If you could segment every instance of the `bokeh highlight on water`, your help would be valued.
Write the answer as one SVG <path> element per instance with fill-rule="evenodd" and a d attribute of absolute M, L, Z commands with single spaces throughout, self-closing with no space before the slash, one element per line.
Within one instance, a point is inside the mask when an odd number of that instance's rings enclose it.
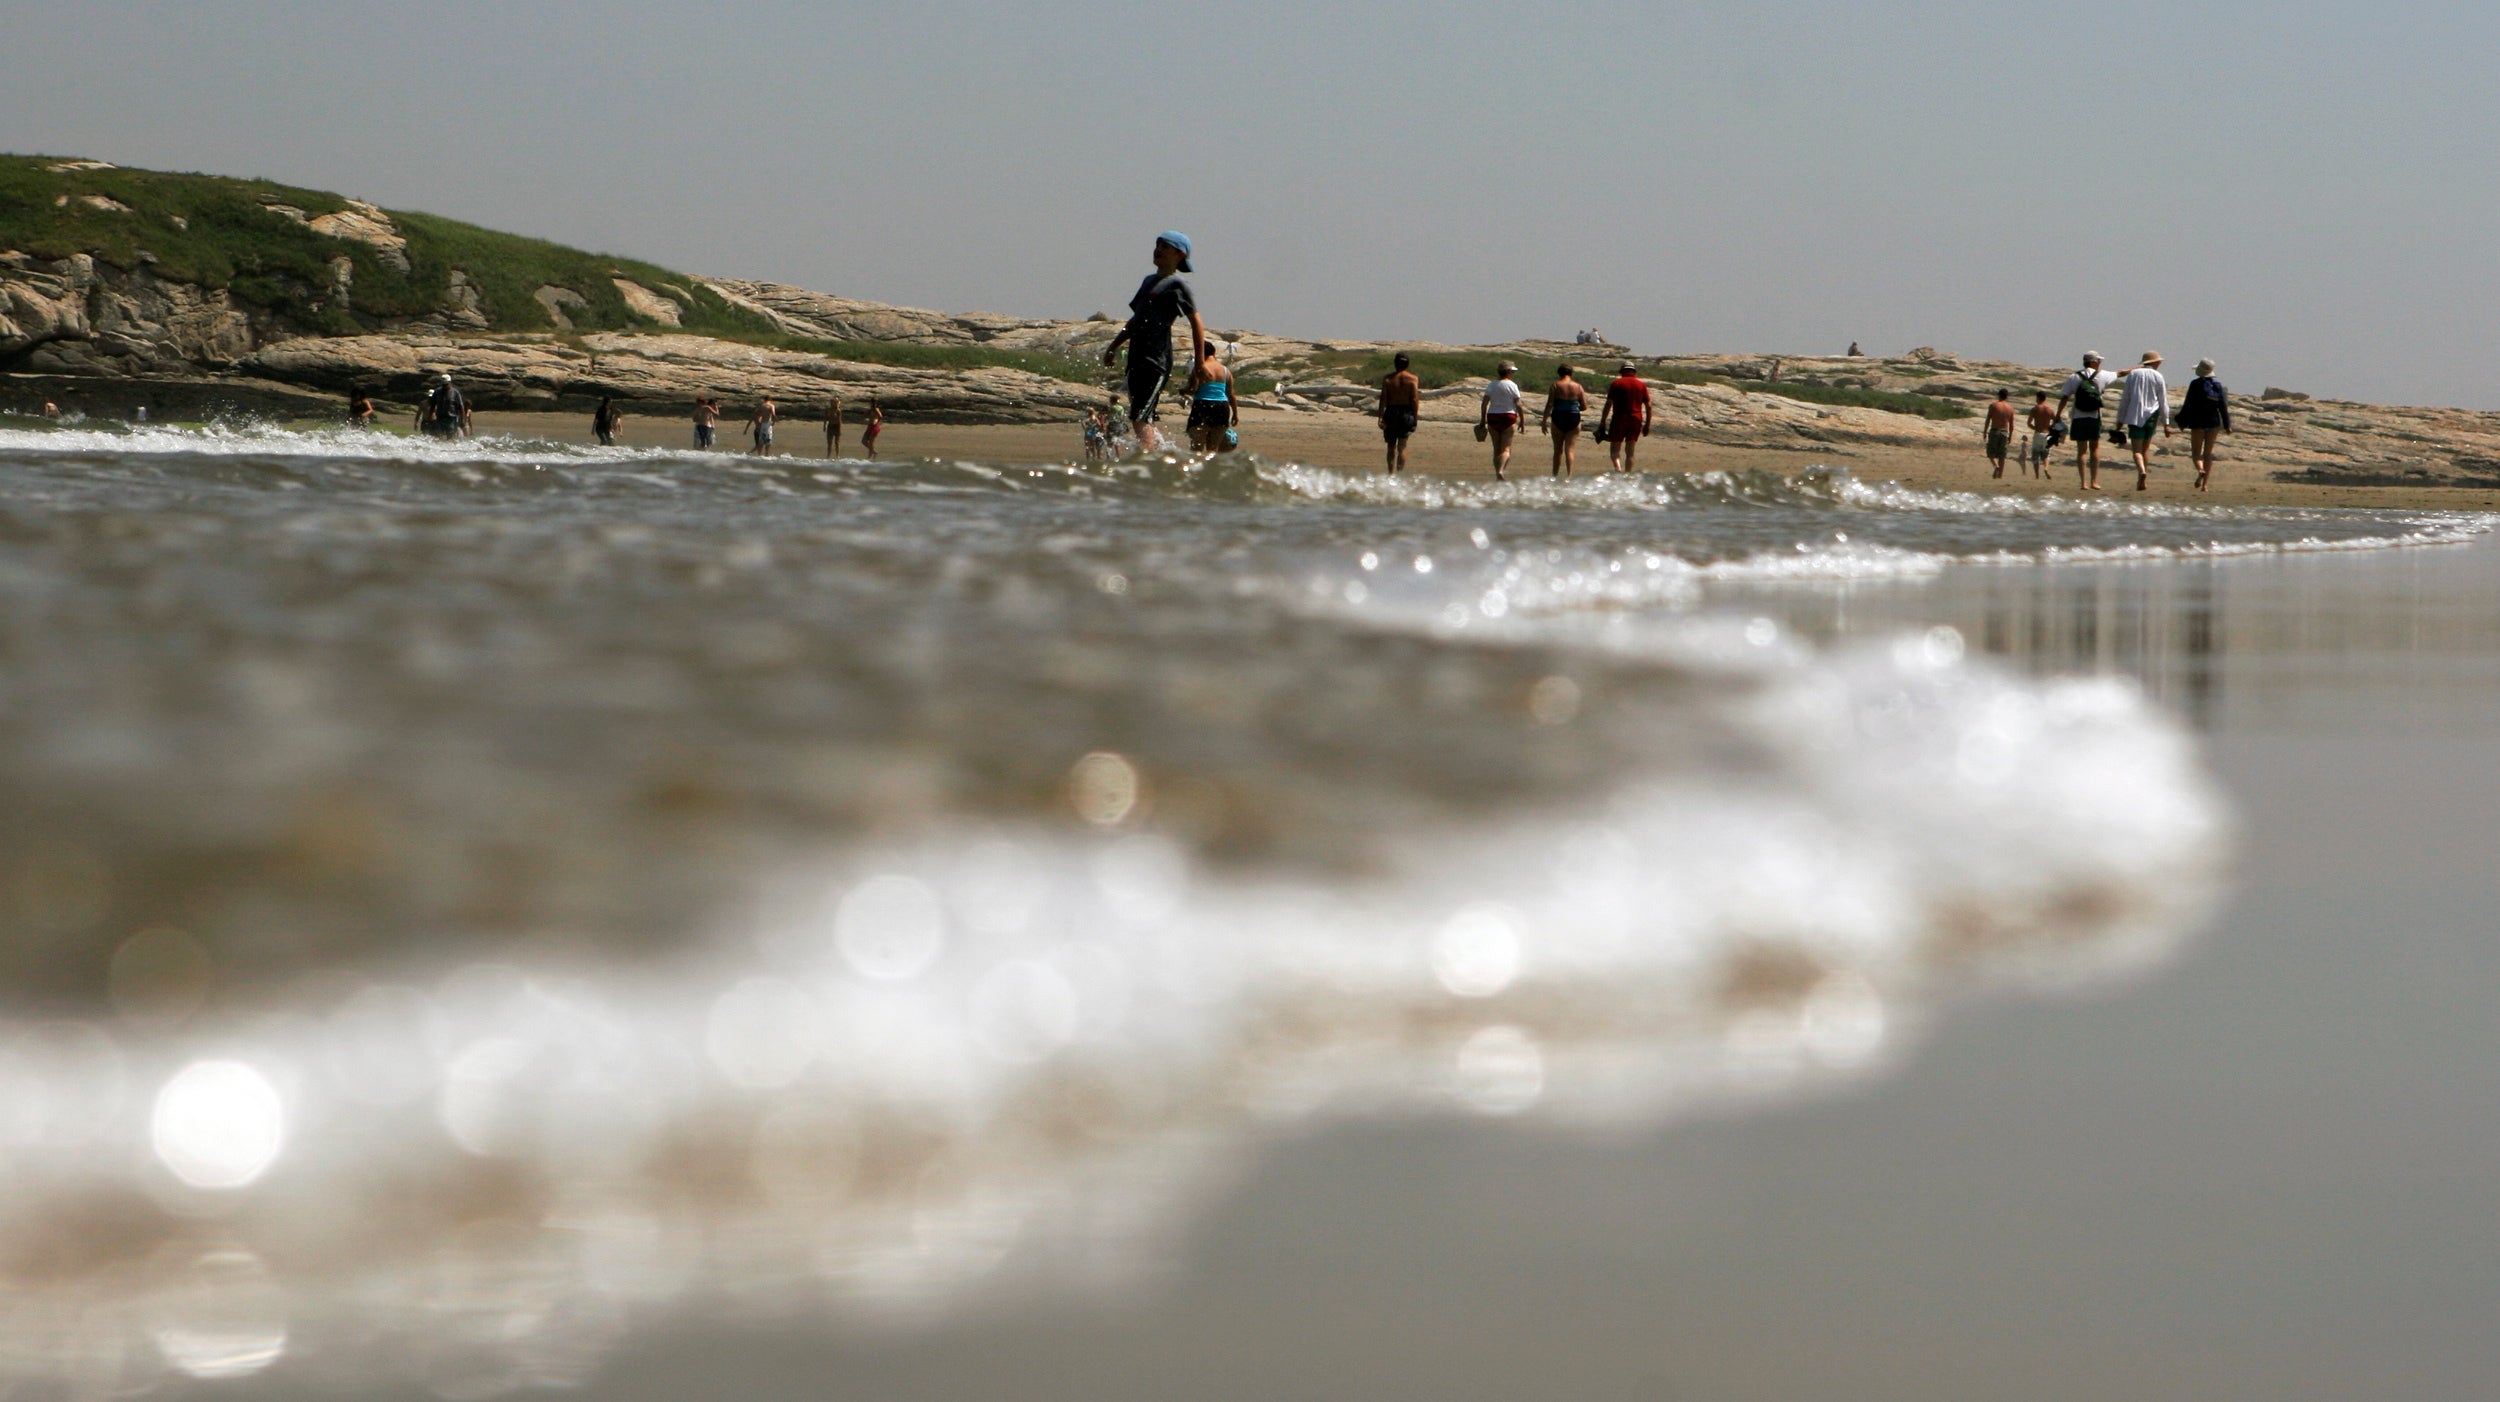
<path fill-rule="evenodd" d="M 0 432 L 0 781 L 10 999 L 0 1029 L 0 1370 L 94 1395 L 285 1368 L 320 1381 L 401 1375 L 457 1397 L 584 1381 L 634 1321 L 694 1307 L 760 1320 L 911 1317 L 1014 1282 L 1115 1282 L 1147 1260 L 1188 1196 L 1262 1136 L 1340 1115 L 1450 1113 L 1573 1126 L 1647 1126 L 1694 1102 L 1848 1079 L 1895 1057 L 1944 992 L 1991 981 L 2061 982 L 2143 965 L 2195 926 L 2227 868 L 2230 824 L 2183 725 L 2123 676 L 2026 675 L 1979 658 L 1953 627 L 1801 628 L 1762 592 L 2059 565 L 2439 544 L 2483 529 L 2461 516 L 2180 507 L 1912 492 L 1828 472 L 1475 484 L 1346 476 L 1243 456 L 1105 467 L 807 461 L 255 430 Z"/>

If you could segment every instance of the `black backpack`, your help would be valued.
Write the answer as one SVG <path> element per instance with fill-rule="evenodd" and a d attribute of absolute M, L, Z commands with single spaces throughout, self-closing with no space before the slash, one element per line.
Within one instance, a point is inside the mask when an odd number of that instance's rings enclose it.
<path fill-rule="evenodd" d="M 2084 417 L 2098 417 L 2102 409 L 2104 397 L 2102 388 L 2096 378 L 2097 372 L 2086 370 L 2079 373 L 2079 385 L 2073 400 L 2074 414 Z"/>

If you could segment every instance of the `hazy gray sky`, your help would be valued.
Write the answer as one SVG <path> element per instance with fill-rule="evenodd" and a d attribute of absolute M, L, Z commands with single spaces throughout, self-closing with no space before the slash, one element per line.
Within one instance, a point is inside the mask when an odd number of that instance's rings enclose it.
<path fill-rule="evenodd" d="M 2488 159 L 2500 122 L 2500 7 L 2487 3 L 1953 3 L 1949 0 L 1770 0 L 1545 7 L 1467 3 L 995 4 L 499 0 L 124 3 L 0 0 L 10 56 L 0 95 L 0 147 L 285 180 L 715 274 L 757 276 L 913 305 L 1066 317 L 1117 308 L 1142 272 L 1154 232 L 1177 225 L 1198 241 L 1201 298 L 1214 324 L 1320 337 L 1559 338 L 1591 323 L 1644 351 L 1892 352 L 1919 345 L 2046 363 L 2160 347 L 2175 370 L 2208 353 L 2236 391 L 2275 385 L 2365 398 L 2500 407 L 2491 307 L 2500 288 L 2500 191 Z"/>

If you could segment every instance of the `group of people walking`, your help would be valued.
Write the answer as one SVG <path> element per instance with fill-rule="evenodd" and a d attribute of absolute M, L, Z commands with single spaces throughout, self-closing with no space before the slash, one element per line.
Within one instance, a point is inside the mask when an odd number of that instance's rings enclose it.
<path fill-rule="evenodd" d="M 2161 353 L 2147 350 L 2137 366 L 2123 375 L 2105 369 L 2099 353 L 2085 353 L 2080 369 L 2059 385 L 2053 406 L 2048 390 L 2038 390 L 2028 416 L 2029 450 L 2025 460 L 2033 476 L 2045 479 L 2047 461 L 2058 442 L 2070 436 L 2075 446 L 2079 489 L 2098 492 L 2102 440 L 2129 448 L 2137 476 L 2136 490 L 2148 490 L 2155 432 L 2167 439 L 2176 427 L 2188 429 L 2196 491 L 2210 491 L 2217 440 L 2233 431 L 2228 391 L 2214 376 L 2215 362 L 2200 359 L 2180 407 L 2173 413 Z M 1986 417 L 1986 448 L 1994 478 L 2003 478 L 2018 422 L 2009 390 L 2000 390 Z M 2105 430 L 2112 390 L 2118 395 L 2114 422 Z"/>
<path fill-rule="evenodd" d="M 1654 398 L 1635 362 L 1626 359 L 1606 388 L 1595 430 L 1596 440 L 1607 445 L 1611 471 L 1634 472 L 1639 441 L 1651 432 Z M 1576 471 L 1576 448 L 1591 398 L 1574 365 L 1563 362 L 1546 391 L 1538 415 L 1540 431 L 1549 437 L 1551 449 L 1550 476 L 1571 477 Z M 1491 445 L 1493 474 L 1497 481 L 1506 481 L 1514 441 L 1525 420 L 1525 390 L 1516 382 L 1517 365 L 1504 359 L 1480 397 L 1476 438 Z M 1383 382 L 1380 417 L 1389 446 L 1389 472 L 1405 469 L 1407 441 L 1414 432 L 1421 393 L 1406 353 L 1395 356 L 1393 373 Z"/>

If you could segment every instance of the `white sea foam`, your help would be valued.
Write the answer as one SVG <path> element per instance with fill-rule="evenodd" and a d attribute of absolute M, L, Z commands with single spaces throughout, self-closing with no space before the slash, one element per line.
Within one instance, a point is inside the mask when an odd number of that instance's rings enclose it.
<path fill-rule="evenodd" d="M 142 1271 L 93 1255 L 0 1302 L 8 1369 L 75 1382 L 144 1385 L 153 1367 L 232 1377 L 307 1354 L 481 1369 L 481 1393 L 581 1376 L 615 1337 L 624 1312 L 710 1295 L 873 1314 L 936 1307 L 1017 1263 L 1019 1242 L 1082 1240 L 1094 1257 L 1152 1247 L 1138 1214 L 1185 1198 L 1209 1152 L 1333 1114 L 1427 1112 L 1646 1125 L 1697 1101 L 1857 1075 L 1897 1054 L 1946 991 L 2007 973 L 2058 980 L 2142 963 L 2195 923 L 2226 855 L 2227 821 L 2186 737 L 2119 680 L 2026 683 L 1970 661 L 1947 629 L 1822 657 L 1752 624 L 1704 625 L 1678 643 L 1692 664 L 1732 678 L 1721 719 L 1750 755 L 1724 772 L 1635 773 L 1580 803 L 1416 830 L 1367 874 L 1209 869 L 1131 815 L 1152 806 L 1151 773 L 1098 837 L 1041 828 L 942 829 L 785 869 L 703 949 L 645 971 L 558 963 L 409 967 L 398 982 L 290 995 L 183 1037 L 15 1026 L 0 1037 L 11 1105 L 95 1103 L 98 1115 L 0 1125 L 0 1179 L 13 1205 L 0 1245 L 31 1250 L 56 1206 L 131 1187 L 163 1204 Z"/>

